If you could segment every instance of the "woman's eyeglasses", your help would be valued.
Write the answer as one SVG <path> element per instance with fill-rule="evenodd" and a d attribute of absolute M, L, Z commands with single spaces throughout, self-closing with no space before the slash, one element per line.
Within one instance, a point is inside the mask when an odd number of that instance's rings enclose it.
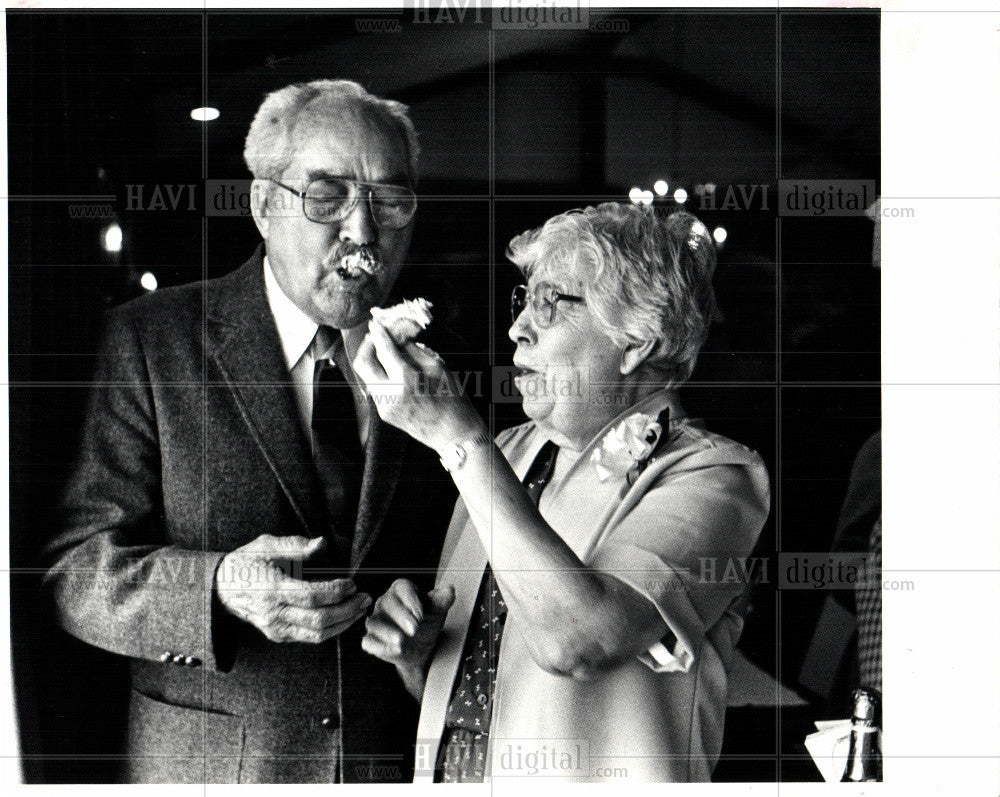
<path fill-rule="evenodd" d="M 543 282 L 537 284 L 533 291 L 523 284 L 514 288 L 511 300 L 512 321 L 516 321 L 525 308 L 530 302 L 536 325 L 541 328 L 547 328 L 554 322 L 556 315 L 556 309 L 558 301 L 566 301 L 576 303 L 585 303 L 585 298 L 559 292 L 549 283 Z"/>
<path fill-rule="evenodd" d="M 327 178 L 311 181 L 305 191 L 300 192 L 276 180 L 269 180 L 302 199 L 302 211 L 308 220 L 323 224 L 332 224 L 343 220 L 349 215 L 362 195 L 368 203 L 373 217 L 379 226 L 395 229 L 403 228 L 413 219 L 417 205 L 416 195 L 410 188 L 397 185 L 361 182 L 344 178 Z"/>

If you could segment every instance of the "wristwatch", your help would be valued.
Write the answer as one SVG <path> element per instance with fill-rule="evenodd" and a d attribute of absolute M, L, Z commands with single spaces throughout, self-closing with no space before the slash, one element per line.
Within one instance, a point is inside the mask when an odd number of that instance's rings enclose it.
<path fill-rule="evenodd" d="M 461 468 L 467 460 L 469 454 L 477 448 L 491 443 L 492 439 L 486 431 L 482 431 L 474 437 L 461 442 L 447 445 L 440 453 L 440 461 L 445 470 L 451 473 Z"/>

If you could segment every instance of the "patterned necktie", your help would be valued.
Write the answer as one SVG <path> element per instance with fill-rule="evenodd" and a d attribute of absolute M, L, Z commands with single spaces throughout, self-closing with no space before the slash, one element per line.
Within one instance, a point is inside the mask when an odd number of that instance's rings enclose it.
<path fill-rule="evenodd" d="M 446 714 L 446 727 L 441 760 L 443 782 L 483 782 L 489 728 L 491 723 L 497 664 L 508 609 L 488 563 L 480 587 L 463 654 L 462 661 Z M 537 507 L 546 484 L 550 481 L 559 447 L 550 441 L 542 447 L 528 471 L 522 483 Z"/>
<path fill-rule="evenodd" d="M 333 329 L 321 326 L 317 332 L 313 351 L 315 358 L 313 389 L 313 407 L 311 423 L 314 460 L 332 525 L 330 539 L 341 563 L 349 556 L 359 500 L 364 461 L 364 454 L 359 437 L 356 409 L 350 384 L 336 363 L 346 362 L 346 355 L 340 335 Z M 320 358 L 332 347 L 333 362 Z"/>

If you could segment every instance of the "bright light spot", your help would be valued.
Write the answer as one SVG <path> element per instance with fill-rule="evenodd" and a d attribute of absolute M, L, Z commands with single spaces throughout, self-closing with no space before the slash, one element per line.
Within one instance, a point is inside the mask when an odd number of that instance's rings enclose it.
<path fill-rule="evenodd" d="M 664 196 L 667 194 L 669 187 L 667 182 L 663 180 L 657 180 L 654 184 L 653 188 L 656 194 L 660 196 Z"/>
<path fill-rule="evenodd" d="M 728 236 L 727 230 L 723 227 L 715 227 L 712 234 L 717 244 L 723 244 L 726 240 Z"/>
<path fill-rule="evenodd" d="M 638 187 L 633 187 L 629 192 L 629 198 L 632 202 L 637 204 L 641 203 L 643 194 L 644 194 L 643 190 Z"/>
<path fill-rule="evenodd" d="M 219 118 L 221 112 L 217 109 L 212 107 L 202 107 L 191 110 L 191 118 L 197 121 L 207 122 Z"/>
<path fill-rule="evenodd" d="M 654 195 L 652 191 L 646 190 L 641 192 L 640 199 L 639 201 L 644 204 L 649 205 L 653 204 L 654 199 Z"/>
<path fill-rule="evenodd" d="M 683 188 L 679 188 L 675 190 L 673 197 L 675 201 L 680 204 L 686 202 L 688 195 L 687 191 Z"/>
<path fill-rule="evenodd" d="M 121 252 L 123 236 L 121 228 L 116 224 L 112 224 L 104 231 L 104 246 L 107 251 L 112 252 Z"/>
<path fill-rule="evenodd" d="M 147 271 L 142 274 L 140 278 L 140 283 L 143 288 L 150 292 L 157 290 L 158 284 L 155 275 L 151 272 Z"/>

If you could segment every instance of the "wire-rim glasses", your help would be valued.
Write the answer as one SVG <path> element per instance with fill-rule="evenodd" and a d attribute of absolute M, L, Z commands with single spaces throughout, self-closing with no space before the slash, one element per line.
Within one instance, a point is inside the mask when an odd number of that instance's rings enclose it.
<path fill-rule="evenodd" d="M 585 303 L 586 300 L 582 297 L 559 292 L 554 286 L 546 282 L 542 282 L 537 284 L 533 290 L 524 285 L 519 285 L 514 288 L 511 299 L 511 307 L 512 321 L 516 322 L 521 313 L 530 303 L 536 325 L 541 328 L 547 328 L 554 322 L 556 315 L 556 308 L 559 301 L 566 301 L 574 303 Z"/>

